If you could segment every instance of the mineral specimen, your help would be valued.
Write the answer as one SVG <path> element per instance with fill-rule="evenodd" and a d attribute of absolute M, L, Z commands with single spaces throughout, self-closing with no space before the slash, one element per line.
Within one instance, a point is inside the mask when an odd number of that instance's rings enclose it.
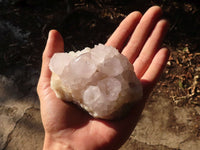
<path fill-rule="evenodd" d="M 121 54 L 114 48 L 110 46 L 106 46 L 102 44 L 98 44 L 93 48 L 85 48 L 84 50 L 75 52 L 72 51 L 68 53 L 55 53 L 50 61 L 49 67 L 52 72 L 51 83 L 51 87 L 54 91 L 57 97 L 63 100 L 75 103 L 90 113 L 93 117 L 105 119 L 115 119 L 124 115 L 130 109 L 133 104 L 142 98 L 142 87 L 133 70 L 133 65 L 129 62 L 127 58 Z"/>

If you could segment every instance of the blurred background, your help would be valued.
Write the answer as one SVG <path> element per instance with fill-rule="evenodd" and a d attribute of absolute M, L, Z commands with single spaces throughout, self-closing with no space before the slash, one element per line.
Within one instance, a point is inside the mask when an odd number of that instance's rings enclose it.
<path fill-rule="evenodd" d="M 47 39 L 48 31 L 51 29 L 55 29 L 59 30 L 64 38 L 66 51 L 74 50 L 78 50 L 88 46 L 92 47 L 94 44 L 103 43 L 106 41 L 124 17 L 133 11 L 138 10 L 144 13 L 151 5 L 158 5 L 162 7 L 164 12 L 164 17 L 168 19 L 171 24 L 168 35 L 164 42 L 164 44 L 168 46 L 171 51 L 183 50 L 184 48 L 188 48 L 190 52 L 195 52 L 199 51 L 200 45 L 200 2 L 197 0 L 187 0 L 183 1 L 179 0 L 162 0 L 158 1 L 154 0 L 72 0 L 0 0 L 0 73 L 7 76 L 11 76 L 21 85 L 26 78 L 21 78 L 21 75 L 29 77 L 27 73 L 31 69 L 35 70 L 36 75 L 41 63 L 41 56 Z M 25 71 L 21 74 L 17 72 L 12 76 L 16 67 L 19 67 Z M 26 88 L 21 90 L 23 91 L 30 90 Z M 31 74 L 32 77 L 35 74 Z"/>
<path fill-rule="evenodd" d="M 179 1 L 181 0 L 162 0 L 158 1 L 154 0 L 72 0 L 4 0 L 0 0 L 0 73 L 9 76 L 13 75 L 13 68 L 18 67 L 23 68 L 23 74 L 29 78 L 26 73 L 27 69 L 39 70 L 38 69 L 41 63 L 41 56 L 47 39 L 48 31 L 51 29 L 56 29 L 60 31 L 65 41 L 65 51 L 78 50 L 88 46 L 92 47 L 95 44 L 104 43 L 125 16 L 126 16 L 131 12 L 137 10 L 144 12 L 152 5 L 158 5 L 162 7 L 164 11 L 164 17 L 168 19 L 171 25 L 167 38 L 165 40 L 164 44 L 168 46 L 170 50 L 175 51 L 178 49 L 181 50 L 187 47 L 192 52 L 198 52 L 200 45 L 200 2 L 197 0 Z M 21 85 L 23 78 L 22 79 L 18 72 L 15 77 L 17 82 Z M 23 91 L 29 89 L 25 88 Z"/>
<path fill-rule="evenodd" d="M 65 51 L 80 50 L 87 46 L 92 47 L 96 44 L 101 43 L 105 43 L 111 34 L 123 19 L 131 12 L 137 10 L 143 13 L 150 7 L 154 5 L 158 5 L 162 7 L 164 13 L 163 17 L 169 20 L 170 24 L 170 28 L 162 46 L 166 46 L 170 49 L 171 53 L 167 66 L 160 80 L 154 90 L 152 95 L 166 98 L 169 102 L 171 107 L 184 108 L 182 107 L 198 108 L 199 112 L 194 114 L 195 122 L 193 129 L 197 140 L 200 136 L 200 109 L 199 111 L 200 101 L 200 1 L 198 0 L 111 0 L 0 0 L 0 80 L 2 85 L 6 85 L 11 82 L 14 87 L 20 95 L 19 97 L 26 97 L 28 94 L 36 97 L 36 86 L 40 72 L 42 52 L 45 46 L 49 30 L 56 29 L 62 34 L 65 44 Z M 0 128 L 0 142 L 4 141 L 3 146 L 5 150 L 10 141 L 4 140 L 9 136 L 2 133 Z M 0 116 L 7 114 L 7 109 L 2 102 L 4 99 L 0 96 Z M 9 87 L 10 92 L 6 95 L 13 95 L 16 91 Z M 0 95 L 3 88 L 8 86 L 0 86 Z M 30 109 L 30 114 L 35 111 Z M 13 109 L 10 110 L 13 114 Z M 11 128 L 8 133 L 10 134 Z"/>

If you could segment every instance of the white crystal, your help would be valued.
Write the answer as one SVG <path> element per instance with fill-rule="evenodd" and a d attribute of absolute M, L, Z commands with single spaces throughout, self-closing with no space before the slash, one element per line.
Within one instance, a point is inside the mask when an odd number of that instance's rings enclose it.
<path fill-rule="evenodd" d="M 103 65 L 99 67 L 99 71 L 106 74 L 108 76 L 116 76 L 122 73 L 123 71 L 123 69 L 119 59 L 115 56 L 116 57 L 113 57 L 109 59 L 105 60 L 105 61 Z"/>
<path fill-rule="evenodd" d="M 92 60 L 90 55 L 89 53 L 86 53 L 79 55 L 77 58 L 70 62 L 68 68 L 69 66 L 69 70 L 68 71 L 72 77 L 76 79 L 79 78 L 89 79 L 95 72 L 97 68 L 96 67 L 96 66 Z"/>
<path fill-rule="evenodd" d="M 55 53 L 51 59 L 49 66 L 50 66 L 50 70 L 54 70 L 54 72 L 55 72 L 59 75 L 61 75 L 66 65 L 67 66 L 71 60 L 70 54 L 69 56 L 67 53 L 56 53 L 56 55 Z"/>
<path fill-rule="evenodd" d="M 85 105 L 90 106 L 91 106 L 90 108 L 91 110 L 95 109 L 93 110 L 100 108 L 98 107 L 102 107 L 102 105 L 105 99 L 104 100 L 104 96 L 103 94 L 98 86 L 89 86 L 84 92 L 83 97 L 83 101 Z M 100 104 L 101 106 L 98 105 Z"/>
<path fill-rule="evenodd" d="M 81 51 L 65 53 L 57 53 L 52 57 L 50 62 L 49 67 L 52 72 L 51 85 L 52 88 L 56 94 L 56 96 L 66 101 L 71 101 L 74 103 L 79 105 L 86 110 L 93 116 L 98 118 L 109 119 L 114 119 L 122 116 L 125 109 L 130 109 L 130 107 L 125 107 L 133 104 L 142 98 L 142 87 L 133 70 L 133 66 L 129 62 L 127 58 L 121 54 L 114 48 L 110 46 L 106 46 L 102 44 L 100 44 L 91 49 L 88 47 Z"/>
<path fill-rule="evenodd" d="M 115 78 L 111 77 L 109 77 L 104 79 L 100 81 L 99 81 L 97 85 L 98 85 L 104 95 L 105 99 L 109 101 L 115 101 L 118 97 L 121 90 L 121 84 L 119 80 Z"/>

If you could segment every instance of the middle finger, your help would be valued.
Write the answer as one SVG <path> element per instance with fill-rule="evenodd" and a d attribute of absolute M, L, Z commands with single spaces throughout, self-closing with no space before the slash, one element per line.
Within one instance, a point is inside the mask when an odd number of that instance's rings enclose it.
<path fill-rule="evenodd" d="M 139 54 L 143 46 L 155 25 L 162 14 L 162 12 L 161 8 L 157 6 L 153 6 L 148 10 L 147 11 L 142 18 L 132 35 L 128 43 L 123 50 L 122 53 L 124 55 L 128 58 L 131 63 L 133 63 Z"/>

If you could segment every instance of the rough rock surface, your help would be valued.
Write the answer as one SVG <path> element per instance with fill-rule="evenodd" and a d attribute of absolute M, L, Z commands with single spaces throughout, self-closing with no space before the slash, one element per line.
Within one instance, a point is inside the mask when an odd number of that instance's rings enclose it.
<path fill-rule="evenodd" d="M 2 149 L 13 150 L 19 149 L 23 150 L 32 149 L 39 149 L 38 147 L 42 148 L 42 143 L 44 134 L 43 128 L 41 123 L 39 107 L 39 102 L 35 95 L 30 94 L 32 95 L 25 96 L 20 92 L 19 91 L 13 80 L 6 77 L 2 75 L 0 75 L 0 150 Z M 35 77 L 35 82 L 37 81 Z"/>
<path fill-rule="evenodd" d="M 79 105 L 90 113 L 92 116 L 105 119 L 114 119 L 119 117 L 130 109 L 132 105 L 136 102 L 141 99 L 142 95 L 142 87 L 140 82 L 137 78 L 134 72 L 133 67 L 126 57 L 119 53 L 118 50 L 110 46 L 106 46 L 102 44 L 100 44 L 91 49 L 86 47 L 83 51 L 64 53 L 55 53 L 51 59 L 49 67 L 53 73 L 51 80 L 51 86 L 55 93 L 56 93 L 57 97 L 67 101 L 71 101 Z"/>
<path fill-rule="evenodd" d="M 198 124 L 199 124 L 198 118 L 193 116 L 200 116 L 200 110 L 198 106 L 193 108 L 185 106 L 186 107 L 180 107 L 172 105 L 170 99 L 160 96 L 151 96 L 141 116 L 140 120 L 132 134 L 125 144 L 119 150 L 189 150 L 187 149 L 195 150 L 199 150 L 200 144 Z M 0 150 L 41 150 L 42 148 L 44 137 L 44 133 L 41 121 L 39 107 L 38 99 L 35 95 L 31 95 L 23 96 L 17 89 L 13 81 L 9 79 L 4 76 L 0 76 Z"/>
<path fill-rule="evenodd" d="M 197 109 L 186 106 L 184 107 L 173 106 L 169 100 L 163 97 L 152 96 L 145 108 L 142 114 L 141 118 L 131 136 L 130 137 L 120 150 L 131 150 L 135 148 L 137 150 L 141 149 L 150 150 L 187 150 L 189 149 L 194 150 L 198 150 L 200 147 L 200 141 L 198 127 L 199 122 L 198 118 L 193 116 L 200 115 L 198 111 L 199 107 L 196 107 Z"/>

